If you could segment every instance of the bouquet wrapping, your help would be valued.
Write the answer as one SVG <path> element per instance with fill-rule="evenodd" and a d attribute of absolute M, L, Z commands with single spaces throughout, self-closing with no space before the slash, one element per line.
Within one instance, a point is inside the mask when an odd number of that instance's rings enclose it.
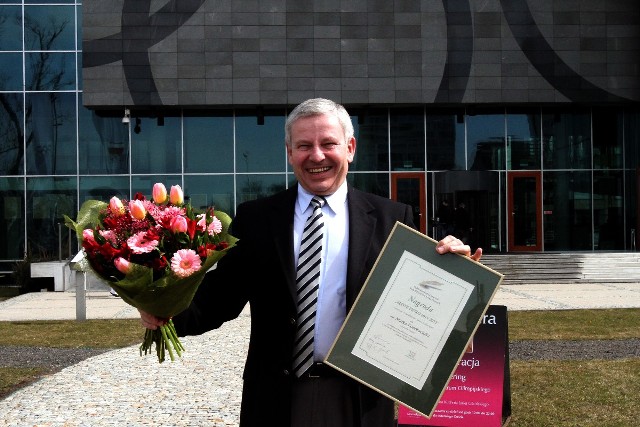
<path fill-rule="evenodd" d="M 172 186 L 168 195 L 164 184 L 158 183 L 153 186 L 153 200 L 147 200 L 145 196 L 139 193 L 131 201 L 121 200 L 113 196 L 108 203 L 96 200 L 89 200 L 83 203 L 76 220 L 65 217 L 65 224 L 75 231 L 84 253 L 84 263 L 112 287 L 125 302 L 141 310 L 166 320 L 165 324 L 156 330 L 147 329 L 140 350 L 140 355 L 149 353 L 154 343 L 159 363 L 164 362 L 166 349 L 173 362 L 175 353 L 180 357 L 184 348 L 177 336 L 171 318 L 188 307 L 207 271 L 215 265 L 238 240 L 228 233 L 231 219 L 226 213 L 209 208 L 199 213 L 186 203 L 180 186 Z"/>

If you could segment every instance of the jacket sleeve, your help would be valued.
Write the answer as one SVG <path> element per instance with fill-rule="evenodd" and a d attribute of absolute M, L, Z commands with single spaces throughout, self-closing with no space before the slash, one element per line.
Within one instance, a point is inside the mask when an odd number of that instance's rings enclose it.
<path fill-rule="evenodd" d="M 242 236 L 242 218 L 239 210 L 232 224 L 232 234 L 240 239 L 235 246 L 206 274 L 195 295 L 189 307 L 173 319 L 178 336 L 191 335 L 198 335 L 219 327 L 225 322 L 237 318 L 247 304 L 248 300 L 248 289 L 242 275 L 247 269 L 244 264 L 249 257 L 245 254 L 247 245 Z"/>

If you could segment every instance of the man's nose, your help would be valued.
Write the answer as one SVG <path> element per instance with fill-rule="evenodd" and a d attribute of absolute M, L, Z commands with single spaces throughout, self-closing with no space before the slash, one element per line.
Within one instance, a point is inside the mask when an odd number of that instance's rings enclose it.
<path fill-rule="evenodd" d="M 310 158 L 315 161 L 320 161 L 324 159 L 325 158 L 325 154 L 323 150 L 322 146 L 318 145 L 319 146 L 315 146 L 311 149 Z"/>

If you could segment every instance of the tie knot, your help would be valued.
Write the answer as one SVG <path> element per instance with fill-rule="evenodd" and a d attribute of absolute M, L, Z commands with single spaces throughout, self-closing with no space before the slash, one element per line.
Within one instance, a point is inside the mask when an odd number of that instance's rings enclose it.
<path fill-rule="evenodd" d="M 321 208 L 326 203 L 326 199 L 324 197 L 320 196 L 314 196 L 311 200 L 310 204 L 311 203 L 314 209 L 319 208 Z"/>

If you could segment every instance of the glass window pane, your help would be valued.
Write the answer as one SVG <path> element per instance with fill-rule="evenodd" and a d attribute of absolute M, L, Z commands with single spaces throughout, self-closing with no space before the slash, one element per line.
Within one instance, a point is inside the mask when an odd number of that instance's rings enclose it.
<path fill-rule="evenodd" d="M 81 0 L 25 0 L 24 3 L 27 4 L 50 4 L 48 3 L 57 4 L 70 3 L 74 3 L 77 1 L 77 3 L 82 3 L 82 1 Z M 14 2 L 14 0 L 6 0 L 9 2 Z"/>
<path fill-rule="evenodd" d="M 557 112 L 543 112 L 543 156 L 545 169 L 586 169 L 591 167 L 591 131 L 590 114 L 586 112 L 555 111 Z"/>
<path fill-rule="evenodd" d="M 0 71 L 0 91 L 22 91 L 23 87 L 22 80 L 22 53 L 0 53 L 0 64 L 2 64 Z"/>
<path fill-rule="evenodd" d="M 175 185 L 180 185 L 184 191 L 184 186 L 180 175 L 152 175 L 146 176 L 142 175 L 133 177 L 131 178 L 131 194 L 130 199 L 134 197 L 136 193 L 141 193 L 148 199 L 152 199 L 152 191 L 154 183 L 162 183 L 166 186 L 167 192 L 170 192 L 170 188 Z"/>
<path fill-rule="evenodd" d="M 34 257 L 45 259 L 66 259 L 69 255 L 69 232 L 73 233 L 64 224 L 64 215 L 74 218 L 77 214 L 76 204 L 77 198 L 76 178 L 27 178 L 27 200 L 26 204 L 27 218 L 27 229 L 28 249 Z M 60 244 L 62 248 L 62 254 L 58 253 Z M 75 240 L 75 234 L 70 238 Z"/>
<path fill-rule="evenodd" d="M 184 117 L 185 172 L 189 173 L 224 172 L 233 172 L 233 120 L 232 115 L 219 117 Z"/>
<path fill-rule="evenodd" d="M 469 170 L 488 170 L 503 169 L 503 157 L 505 142 L 505 113 L 501 110 L 484 110 L 473 115 L 466 115 L 467 137 L 467 164 Z"/>
<path fill-rule="evenodd" d="M 539 110 L 518 110 L 512 109 L 507 111 L 507 139 L 508 161 L 507 169 L 512 170 L 535 170 L 540 169 L 540 147 L 541 115 Z"/>
<path fill-rule="evenodd" d="M 388 109 L 380 109 L 354 110 L 355 115 L 352 118 L 354 129 L 354 135 L 356 139 L 356 150 L 355 157 L 349 168 L 350 171 L 387 171 L 389 167 L 388 116 Z"/>
<path fill-rule="evenodd" d="M 431 113 L 428 110 L 426 115 L 427 151 L 427 165 L 428 170 L 465 170 L 464 153 L 465 130 L 464 127 L 464 115 L 453 111 L 448 114 Z"/>
<path fill-rule="evenodd" d="M 81 1 L 78 1 L 78 5 L 76 8 L 77 21 L 79 24 L 76 30 L 76 42 L 77 50 L 80 51 L 82 50 L 83 31 L 82 18 L 82 8 Z M 79 72 L 81 72 L 81 66 L 79 66 Z M 79 60 L 81 60 L 82 55 L 80 54 Z"/>
<path fill-rule="evenodd" d="M 387 198 L 391 197 L 390 188 L 389 173 L 349 173 L 347 176 L 347 180 L 349 184 L 358 189 L 363 191 L 372 193 Z"/>
<path fill-rule="evenodd" d="M 624 144 L 625 150 L 625 158 L 626 168 L 633 169 L 640 167 L 640 112 L 634 112 L 630 111 L 625 113 L 624 118 L 624 136 L 625 140 Z"/>
<path fill-rule="evenodd" d="M 27 145 L 27 173 L 40 175 L 69 174 L 76 173 L 76 93 L 32 93 L 25 96 L 28 108 L 26 131 Z"/>
<path fill-rule="evenodd" d="M 24 18 L 25 36 L 25 50 L 32 50 L 36 51 L 45 50 L 75 50 L 75 8 L 72 6 L 26 6 Z"/>
<path fill-rule="evenodd" d="M 126 176 L 98 176 L 94 177 L 80 177 L 79 199 L 80 205 L 88 200 L 99 200 L 107 202 L 114 196 L 124 199 L 129 199 L 129 178 Z"/>
<path fill-rule="evenodd" d="M 159 125 L 157 118 L 137 117 L 133 112 L 130 124 L 131 130 L 131 165 L 132 173 L 141 174 L 152 173 L 165 174 L 180 173 L 182 163 L 180 117 L 165 117 L 163 125 Z"/>
<path fill-rule="evenodd" d="M 22 94 L 8 93 L 0 93 L 0 136 L 0 172 L 1 175 L 17 175 L 23 173 L 24 149 L 24 142 L 23 137 L 24 133 L 23 116 L 24 111 Z"/>
<path fill-rule="evenodd" d="M 210 207 L 224 212 L 233 217 L 235 212 L 234 195 L 234 186 L 233 188 L 234 179 L 232 175 L 195 175 L 191 176 L 187 175 L 185 178 L 185 195 L 188 196 L 193 207 L 197 209 L 203 209 Z"/>
<path fill-rule="evenodd" d="M 570 250 L 592 250 L 591 193 L 591 172 L 570 172 L 545 172 L 543 184 L 544 192 L 543 198 L 544 208 L 544 251 Z"/>
<path fill-rule="evenodd" d="M 605 250 L 624 250 L 624 228 L 623 219 L 624 209 L 623 196 L 624 188 L 622 171 L 594 171 L 594 177 L 593 190 L 595 241 L 596 249 Z"/>
<path fill-rule="evenodd" d="M 32 91 L 59 90 L 76 90 L 75 53 L 46 52 L 25 53 L 25 74 L 26 90 Z"/>
<path fill-rule="evenodd" d="M 0 178 L 0 211 L 2 214 L 2 221 L 0 221 L 0 255 L 0 259 L 15 259 L 13 260 L 23 259 L 24 251 L 24 234 L 25 230 L 23 178 Z"/>
<path fill-rule="evenodd" d="M 243 202 L 257 199 L 271 195 L 283 190 L 286 188 L 286 175 L 284 174 L 261 175 L 253 174 L 241 174 L 237 176 L 237 204 L 243 203 Z"/>
<path fill-rule="evenodd" d="M 94 111 L 79 106 L 79 174 L 103 174 L 107 173 L 116 174 L 128 173 L 129 167 L 129 148 L 128 127 L 122 123 L 121 117 L 102 117 Z"/>
<path fill-rule="evenodd" d="M 625 191 L 626 201 L 625 199 L 626 213 L 625 222 L 626 226 L 625 233 L 626 249 L 636 251 L 640 246 L 640 217 L 638 216 L 640 200 L 640 171 L 632 170 L 627 170 L 625 173 Z"/>
<path fill-rule="evenodd" d="M 390 112 L 390 136 L 391 158 L 391 169 L 395 171 L 417 171 L 425 169 L 425 147 L 424 110 L 421 108 L 413 108 L 409 109 L 392 109 Z"/>
<path fill-rule="evenodd" d="M 8 6 L 0 6 L 0 50 L 5 51 L 21 51 L 22 49 L 21 6 L 6 5 Z"/>
<path fill-rule="evenodd" d="M 285 117 L 284 112 L 280 113 L 276 112 L 269 113 L 265 112 L 264 117 L 264 124 L 258 125 L 258 117 L 251 115 L 246 116 L 242 115 L 237 116 L 235 120 L 236 138 L 236 171 L 240 173 L 251 172 L 286 172 L 287 162 L 284 140 L 284 129 Z"/>
<path fill-rule="evenodd" d="M 596 169 L 610 169 L 622 167 L 623 127 L 623 115 L 621 111 L 613 108 L 593 109 L 593 143 L 594 147 L 593 160 L 593 167 Z"/>

